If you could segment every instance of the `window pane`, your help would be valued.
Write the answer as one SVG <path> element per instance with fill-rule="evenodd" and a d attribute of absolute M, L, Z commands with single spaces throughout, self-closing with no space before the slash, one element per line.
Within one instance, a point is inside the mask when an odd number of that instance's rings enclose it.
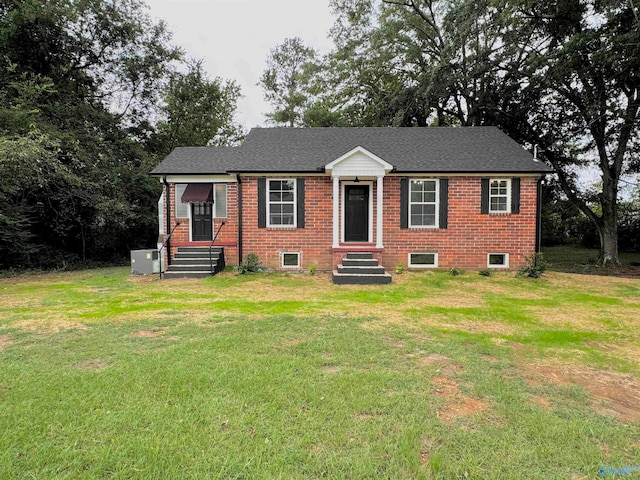
<path fill-rule="evenodd" d="M 295 186 L 295 182 L 292 180 L 288 180 L 280 182 L 282 185 L 281 189 L 285 191 L 293 191 Z"/>
<path fill-rule="evenodd" d="M 281 201 L 286 202 L 293 202 L 294 200 L 294 196 L 293 192 L 283 192 L 281 195 Z"/>
<path fill-rule="evenodd" d="M 282 190 L 282 182 L 278 180 L 270 180 L 269 183 L 269 190 L 272 191 L 278 191 Z"/>
<path fill-rule="evenodd" d="M 215 200 L 214 198 L 215 205 L 215 218 L 227 218 L 227 184 L 215 184 Z"/>
<path fill-rule="evenodd" d="M 282 203 L 281 208 L 282 213 L 293 214 L 294 209 L 294 205 L 292 204 L 283 204 Z"/>
<path fill-rule="evenodd" d="M 297 253 L 284 253 L 283 256 L 283 266 L 292 266 L 297 267 L 299 264 L 299 254 Z"/>
<path fill-rule="evenodd" d="M 269 201 L 274 202 L 274 201 L 277 202 L 281 201 L 282 193 L 278 191 L 278 192 L 271 191 L 269 195 Z"/>
<path fill-rule="evenodd" d="M 413 265 L 435 265 L 435 254 L 431 253 L 412 253 L 411 256 L 410 263 Z"/>
<path fill-rule="evenodd" d="M 293 215 L 283 214 L 281 224 L 286 225 L 292 225 L 295 223 L 293 222 L 294 218 Z"/>
<path fill-rule="evenodd" d="M 412 192 L 411 195 L 411 202 L 422 202 L 422 198 L 423 198 L 422 192 Z"/>
<path fill-rule="evenodd" d="M 507 209 L 507 204 L 506 197 L 492 197 L 491 200 L 491 211 L 506 211 Z"/>
<path fill-rule="evenodd" d="M 505 254 L 489 254 L 489 265 L 499 265 L 501 266 L 506 265 L 506 258 Z"/>

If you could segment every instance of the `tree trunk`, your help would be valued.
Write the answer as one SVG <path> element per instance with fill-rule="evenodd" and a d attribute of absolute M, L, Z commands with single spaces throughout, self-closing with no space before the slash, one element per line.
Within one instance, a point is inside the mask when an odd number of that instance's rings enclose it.
<path fill-rule="evenodd" d="M 600 242 L 600 253 L 597 264 L 603 266 L 611 266 L 620 265 L 618 250 L 618 233 L 617 222 L 612 222 L 611 219 L 605 216 L 602 222 L 597 225 Z"/>
<path fill-rule="evenodd" d="M 598 264 L 603 266 L 620 265 L 618 250 L 618 212 L 617 208 L 618 198 L 618 183 L 615 176 L 609 170 L 603 169 L 603 181 L 601 197 L 601 205 L 602 211 L 601 220 L 597 226 L 600 239 L 600 255 L 598 260 Z"/>

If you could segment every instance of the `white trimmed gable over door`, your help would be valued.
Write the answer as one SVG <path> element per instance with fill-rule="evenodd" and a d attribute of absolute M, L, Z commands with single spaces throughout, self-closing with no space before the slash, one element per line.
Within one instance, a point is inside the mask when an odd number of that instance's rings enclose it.
<path fill-rule="evenodd" d="M 338 249 L 340 242 L 340 232 L 344 226 L 341 222 L 339 201 L 340 195 L 340 179 L 348 180 L 363 179 L 376 179 L 376 207 L 377 212 L 376 243 L 376 248 L 383 248 L 383 230 L 382 226 L 383 198 L 383 177 L 393 169 L 392 165 L 362 147 L 358 146 L 325 166 L 325 171 L 331 174 L 333 181 L 333 247 Z"/>
<path fill-rule="evenodd" d="M 365 177 L 374 177 L 383 176 L 394 168 L 392 165 L 362 147 L 358 146 L 325 166 L 325 171 L 329 173 L 334 177 L 353 177 L 358 176 Z"/>

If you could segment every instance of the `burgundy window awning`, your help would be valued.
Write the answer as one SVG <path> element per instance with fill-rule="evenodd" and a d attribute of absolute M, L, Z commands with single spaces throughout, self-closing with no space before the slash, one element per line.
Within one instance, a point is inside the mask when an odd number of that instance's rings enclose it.
<path fill-rule="evenodd" d="M 212 184 L 196 183 L 192 184 L 188 184 L 181 198 L 182 203 L 213 203 Z"/>

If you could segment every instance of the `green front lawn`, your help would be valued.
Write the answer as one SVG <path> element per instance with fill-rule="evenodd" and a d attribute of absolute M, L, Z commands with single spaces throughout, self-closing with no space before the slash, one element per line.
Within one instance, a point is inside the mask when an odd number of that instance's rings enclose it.
<path fill-rule="evenodd" d="M 601 465 L 616 468 L 640 465 L 640 280 L 552 273 L 538 281 L 501 273 L 487 278 L 470 271 L 454 278 L 445 272 L 403 273 L 389 286 L 334 286 L 327 275 L 222 275 L 204 280 L 162 280 L 128 277 L 128 268 L 0 279 L 0 478 L 70 479 L 81 478 L 384 478 L 501 479 L 598 478 Z"/>

